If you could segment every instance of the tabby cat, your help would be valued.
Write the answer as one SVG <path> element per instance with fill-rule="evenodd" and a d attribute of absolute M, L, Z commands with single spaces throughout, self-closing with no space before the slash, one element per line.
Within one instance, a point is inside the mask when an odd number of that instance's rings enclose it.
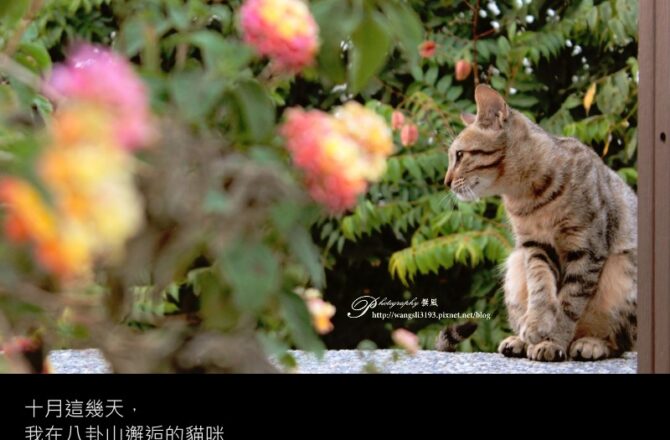
<path fill-rule="evenodd" d="M 466 126 L 449 148 L 449 167 L 444 182 L 460 200 L 470 201 L 484 196 L 501 195 L 516 238 L 516 246 L 507 260 L 504 283 L 505 301 L 511 327 L 515 334 L 502 341 L 498 351 L 508 357 L 525 357 L 536 361 L 595 360 L 618 356 L 633 348 L 636 339 L 637 257 L 637 196 L 615 172 L 608 168 L 594 151 L 573 138 L 553 136 L 507 105 L 502 96 L 486 85 L 479 85 L 475 93 L 477 115 L 462 114 Z"/>

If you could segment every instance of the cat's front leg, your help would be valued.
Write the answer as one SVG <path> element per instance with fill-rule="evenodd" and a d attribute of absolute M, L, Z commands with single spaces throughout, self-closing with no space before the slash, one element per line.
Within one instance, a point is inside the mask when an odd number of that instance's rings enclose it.
<path fill-rule="evenodd" d="M 519 335 L 524 342 L 532 345 L 537 344 L 548 339 L 554 332 L 560 307 L 557 297 L 557 288 L 560 263 L 558 255 L 554 247 L 550 244 L 533 241 L 525 241 L 522 245 L 525 251 L 526 280 L 528 292 L 528 301 L 526 313 L 522 321 Z"/>

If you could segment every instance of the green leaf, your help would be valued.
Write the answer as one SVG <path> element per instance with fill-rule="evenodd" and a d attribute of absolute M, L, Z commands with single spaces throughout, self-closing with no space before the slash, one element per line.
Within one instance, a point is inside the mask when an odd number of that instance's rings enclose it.
<path fill-rule="evenodd" d="M 310 3 L 312 13 L 320 28 L 321 46 L 318 57 L 318 64 L 323 74 L 332 82 L 336 84 L 346 83 L 346 71 L 343 59 L 342 43 L 349 38 L 351 33 L 358 25 L 362 18 L 362 8 L 356 7 L 348 2 L 344 2 L 340 0 L 323 0 Z"/>
<path fill-rule="evenodd" d="M 274 130 L 275 116 L 275 109 L 273 103 L 263 87 L 257 81 L 249 80 L 237 84 L 231 94 L 232 94 L 240 114 L 241 122 L 241 128 L 244 133 L 244 138 L 254 142 L 261 143 L 268 140 L 272 135 Z"/>
<path fill-rule="evenodd" d="M 200 122 L 205 116 L 211 112 L 214 106 L 222 96 L 225 87 L 225 83 L 221 81 L 209 81 L 203 80 L 203 75 L 199 70 L 184 72 L 177 72 L 173 74 L 170 80 L 169 87 L 173 98 L 177 106 L 186 118 L 188 120 L 192 122 Z"/>
<path fill-rule="evenodd" d="M 380 14 L 375 12 L 369 12 L 352 35 L 351 60 L 349 68 L 349 75 L 350 89 L 352 93 L 357 93 L 365 87 L 370 79 L 380 71 L 384 64 L 390 47 L 391 40 L 388 31 L 388 25 Z"/>
<path fill-rule="evenodd" d="M 638 142 L 638 132 L 637 128 L 630 130 L 626 137 L 625 153 L 627 160 L 631 160 L 635 154 L 637 150 Z"/>
<path fill-rule="evenodd" d="M 461 96 L 463 89 L 461 86 L 455 86 L 450 88 L 445 97 L 447 101 L 455 101 Z"/>
<path fill-rule="evenodd" d="M 325 348 L 324 343 L 320 340 L 312 326 L 311 317 L 304 301 L 298 296 L 291 292 L 284 292 L 279 295 L 281 311 L 291 335 L 295 343 L 300 349 L 317 352 L 320 355 Z"/>
<path fill-rule="evenodd" d="M 509 52 L 511 48 L 509 43 L 507 39 L 505 37 L 501 37 L 497 40 L 498 48 L 499 52 L 498 53 L 499 56 L 506 56 Z"/>
<path fill-rule="evenodd" d="M 49 54 L 44 45 L 37 43 L 22 43 L 19 47 L 15 55 L 16 60 L 30 70 L 37 74 L 41 74 L 50 70 L 52 66 L 52 62 Z"/>
<path fill-rule="evenodd" d="M 206 67 L 228 77 L 235 77 L 245 68 L 252 58 L 252 53 L 248 46 L 239 43 L 239 42 L 225 39 L 218 33 L 211 31 L 200 31 L 190 35 L 187 41 L 200 49 L 204 59 Z"/>
<path fill-rule="evenodd" d="M 21 19 L 27 12 L 30 5 L 30 0 L 2 0 L 0 3 L 0 18 L 4 25 L 11 29 L 13 25 Z"/>
<path fill-rule="evenodd" d="M 630 185 L 636 185 L 638 180 L 638 174 L 636 169 L 634 168 L 622 168 L 617 171 L 617 172 L 620 176 L 625 181 Z"/>
<path fill-rule="evenodd" d="M 174 25 L 178 30 L 183 31 L 189 27 L 190 21 L 188 10 L 183 4 L 179 4 L 172 2 L 167 8 L 169 17 Z"/>
<path fill-rule="evenodd" d="M 225 251 L 219 263 L 222 272 L 233 289 L 236 304 L 243 310 L 254 312 L 260 310 L 264 305 L 269 297 L 277 292 L 281 278 L 279 263 L 272 251 L 264 244 L 245 241 L 239 241 Z"/>
<path fill-rule="evenodd" d="M 436 86 L 436 88 L 439 92 L 444 94 L 451 85 L 454 78 L 450 75 L 445 75 L 445 76 L 441 78 L 438 82 Z"/>
<path fill-rule="evenodd" d="M 438 69 L 437 66 L 432 66 L 427 72 L 425 76 L 424 81 L 427 85 L 434 85 L 435 82 L 437 78 L 438 73 Z"/>
<path fill-rule="evenodd" d="M 419 59 L 418 48 L 423 40 L 424 30 L 420 19 L 411 7 L 404 3 L 398 2 L 382 2 L 381 6 L 388 21 L 390 28 L 396 37 L 400 42 L 406 57 L 411 64 L 416 64 Z"/>
<path fill-rule="evenodd" d="M 203 210 L 207 213 L 225 214 L 229 212 L 232 206 L 231 202 L 225 193 L 219 191 L 209 190 L 205 196 Z"/>
<path fill-rule="evenodd" d="M 325 275 L 323 267 L 321 264 L 320 254 L 318 249 L 314 244 L 309 233 L 304 229 L 296 226 L 291 232 L 287 238 L 290 247 L 293 253 L 297 258 L 307 269 L 314 287 L 321 288 L 325 285 Z"/>
<path fill-rule="evenodd" d="M 210 267 L 191 271 L 188 275 L 188 281 L 193 287 L 194 293 L 199 296 L 201 303 L 200 309 L 206 325 L 209 328 L 225 331 L 229 330 L 237 324 L 239 319 L 239 315 L 238 311 L 231 302 L 230 293 L 221 284 L 220 280 Z"/>
<path fill-rule="evenodd" d="M 290 347 L 283 341 L 279 339 L 274 335 L 263 332 L 258 332 L 257 337 L 264 351 L 267 355 L 274 356 L 283 356 L 288 351 Z"/>
<path fill-rule="evenodd" d="M 53 112 L 53 104 L 50 100 L 45 97 L 41 95 L 38 95 L 34 98 L 33 103 L 34 107 L 36 108 L 42 118 L 46 120 Z"/>
<path fill-rule="evenodd" d="M 529 108 L 538 103 L 540 101 L 536 97 L 527 95 L 522 95 L 519 94 L 515 95 L 510 95 L 508 98 L 508 103 L 513 107 L 525 108 Z"/>

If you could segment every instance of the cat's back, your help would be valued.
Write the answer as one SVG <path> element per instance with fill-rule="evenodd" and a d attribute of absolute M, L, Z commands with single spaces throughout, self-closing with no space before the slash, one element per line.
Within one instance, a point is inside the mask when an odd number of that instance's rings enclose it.
<path fill-rule="evenodd" d="M 587 241 L 610 252 L 626 249 L 635 248 L 637 240 L 637 197 L 635 193 L 618 174 L 608 167 L 600 156 L 591 148 L 574 138 L 548 135 L 550 140 L 546 153 L 545 171 L 554 183 L 542 191 L 537 201 L 527 202 L 532 209 L 522 210 L 507 209 L 516 232 L 525 237 L 539 237 L 554 243 L 560 248 L 574 246 L 576 241 L 583 241 L 585 236 Z"/>
<path fill-rule="evenodd" d="M 563 205 L 563 210 L 574 214 L 581 221 L 586 223 L 582 226 L 590 227 L 603 238 L 592 236 L 590 242 L 602 244 L 609 252 L 615 252 L 636 247 L 637 237 L 637 196 L 630 186 L 623 180 L 621 176 L 608 166 L 600 155 L 577 139 L 568 137 L 555 138 L 556 147 L 569 157 L 564 170 L 568 179 L 568 192 L 567 205 Z"/>

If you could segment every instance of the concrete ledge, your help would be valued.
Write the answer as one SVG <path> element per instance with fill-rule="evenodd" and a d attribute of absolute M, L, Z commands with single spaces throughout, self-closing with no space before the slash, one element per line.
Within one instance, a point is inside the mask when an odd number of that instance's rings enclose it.
<path fill-rule="evenodd" d="M 308 374 L 331 373 L 363 373 L 370 372 L 411 374 L 450 373 L 492 373 L 535 374 L 539 373 L 560 374 L 632 374 L 637 372 L 637 354 L 633 352 L 627 353 L 621 358 L 595 362 L 578 362 L 546 363 L 534 362 L 524 359 L 511 359 L 495 353 L 445 353 L 433 351 L 421 351 L 412 356 L 398 350 L 379 350 L 369 351 L 347 350 L 331 350 L 324 353 L 324 357 L 320 361 L 314 354 L 297 351 L 291 351 L 298 364 L 297 369 L 291 372 Z M 81 373 L 90 374 L 107 373 L 111 371 L 109 365 L 99 351 L 92 349 L 87 350 L 61 350 L 52 352 L 48 358 L 54 373 L 74 374 Z"/>
<path fill-rule="evenodd" d="M 594 362 L 578 362 L 544 363 L 520 359 L 506 358 L 498 353 L 447 353 L 432 351 L 421 351 L 412 356 L 395 350 L 379 350 L 364 352 L 353 350 L 333 350 L 326 352 L 320 362 L 312 353 L 293 352 L 298 364 L 297 373 L 350 373 L 373 372 L 409 374 L 437 374 L 473 373 L 477 374 L 498 373 L 527 374 L 634 374 L 637 370 L 637 352 L 626 353 L 623 358 Z"/>

